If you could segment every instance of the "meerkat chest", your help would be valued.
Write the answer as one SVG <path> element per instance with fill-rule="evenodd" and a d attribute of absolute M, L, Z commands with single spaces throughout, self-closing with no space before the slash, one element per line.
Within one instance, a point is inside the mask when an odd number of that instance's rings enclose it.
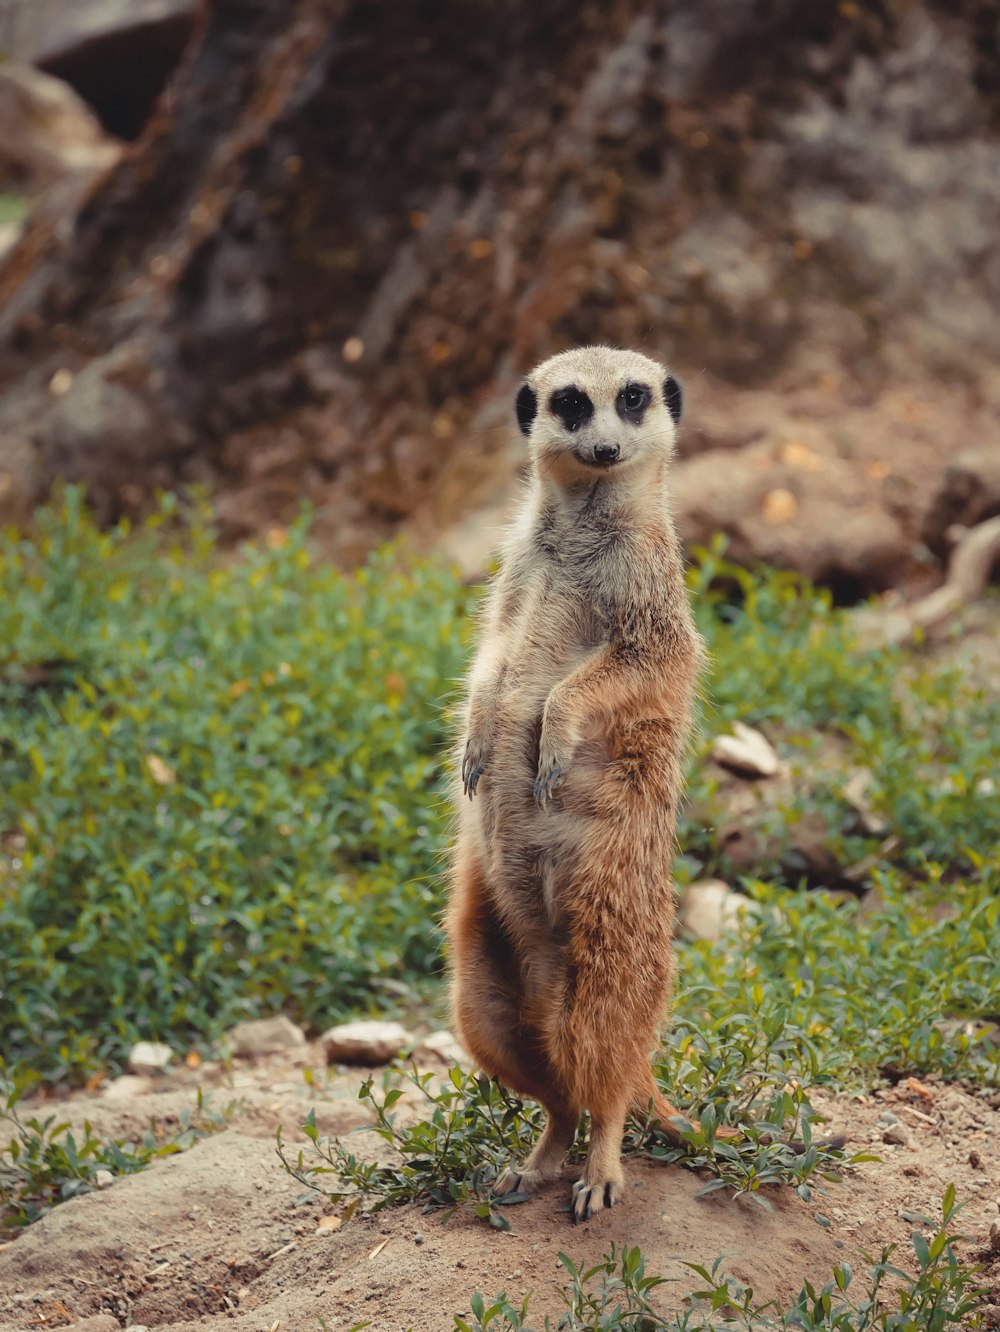
<path fill-rule="evenodd" d="M 608 641 L 609 622 L 602 608 L 579 583 L 561 571 L 542 568 L 524 580 L 501 618 L 500 631 L 502 641 L 497 645 L 507 665 L 507 692 L 516 710 L 536 711 L 554 685 L 571 672 L 593 651 Z"/>

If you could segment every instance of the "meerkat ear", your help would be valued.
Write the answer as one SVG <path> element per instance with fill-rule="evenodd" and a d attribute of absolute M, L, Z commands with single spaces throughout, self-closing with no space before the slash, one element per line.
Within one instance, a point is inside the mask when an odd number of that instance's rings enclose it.
<path fill-rule="evenodd" d="M 518 392 L 515 403 L 515 408 L 518 424 L 525 437 L 529 435 L 531 426 L 537 413 L 537 395 L 529 384 L 525 383 Z"/>
<path fill-rule="evenodd" d="M 673 376 L 667 376 L 663 386 L 663 396 L 665 404 L 675 424 L 679 423 L 681 417 L 683 397 L 681 385 Z"/>

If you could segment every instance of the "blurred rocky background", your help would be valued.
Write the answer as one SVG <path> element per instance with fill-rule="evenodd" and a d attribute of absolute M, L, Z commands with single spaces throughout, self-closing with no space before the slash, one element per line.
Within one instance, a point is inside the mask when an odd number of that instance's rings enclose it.
<path fill-rule="evenodd" d="M 157 489 L 207 483 L 232 538 L 289 520 L 305 498 L 317 505 L 319 537 L 344 562 L 399 531 L 443 546 L 472 572 L 482 569 L 525 460 L 509 407 L 519 376 L 538 359 L 577 342 L 635 345 L 669 362 L 685 382 L 687 409 L 675 474 L 677 519 L 691 545 L 726 532 L 731 556 L 803 570 L 845 602 L 892 585 L 910 589 L 934 578 L 960 530 L 1000 513 L 1000 24 L 995 0 L 534 0 L 210 0 L 0 0 L 0 510 L 8 517 L 30 510 L 57 478 L 84 479 L 103 518 L 142 510 Z"/>

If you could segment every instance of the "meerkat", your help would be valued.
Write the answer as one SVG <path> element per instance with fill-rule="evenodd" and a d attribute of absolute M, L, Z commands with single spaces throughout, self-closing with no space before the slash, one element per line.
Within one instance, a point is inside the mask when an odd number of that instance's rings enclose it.
<path fill-rule="evenodd" d="M 541 1137 L 524 1164 L 512 1163 L 495 1185 L 497 1192 L 531 1191 L 559 1174 L 583 1109 L 590 1113 L 590 1146 L 570 1204 L 573 1221 L 584 1221 L 624 1196 L 621 1146 L 626 1114 L 651 1108 L 666 1131 L 677 1113 L 658 1089 L 649 1064 L 671 985 L 674 906 L 671 868 L 682 768 L 704 648 L 687 600 L 681 549 L 670 512 L 669 471 L 682 404 L 681 385 L 663 366 L 639 353 L 589 346 L 558 355 L 537 366 L 516 395 L 516 417 L 531 454 L 530 482 L 520 512 L 506 536 L 500 568 L 484 602 L 480 644 L 468 676 L 454 789 L 458 815 L 447 920 L 455 1022 L 462 1041 L 484 1071 L 515 1092 L 539 1100 L 548 1114 Z"/>

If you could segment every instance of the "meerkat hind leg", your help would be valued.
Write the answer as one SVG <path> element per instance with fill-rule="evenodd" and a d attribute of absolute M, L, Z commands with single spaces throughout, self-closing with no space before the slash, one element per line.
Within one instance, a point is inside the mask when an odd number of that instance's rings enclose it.
<path fill-rule="evenodd" d="M 621 1160 L 621 1148 L 627 1107 L 624 1097 L 622 1103 L 609 1108 L 605 1113 L 598 1115 L 592 1111 L 590 1145 L 581 1178 L 573 1185 L 571 1215 L 574 1223 L 588 1220 L 596 1213 L 610 1208 L 624 1196 L 625 1183 Z"/>
<path fill-rule="evenodd" d="M 511 1192 L 533 1193 L 541 1184 L 558 1177 L 565 1157 L 574 1137 L 579 1118 L 579 1111 L 564 1104 L 559 1105 L 547 1104 L 546 1109 L 548 1117 L 539 1139 L 522 1165 L 512 1164 L 502 1172 L 494 1187 L 494 1192 L 501 1195 Z"/>

